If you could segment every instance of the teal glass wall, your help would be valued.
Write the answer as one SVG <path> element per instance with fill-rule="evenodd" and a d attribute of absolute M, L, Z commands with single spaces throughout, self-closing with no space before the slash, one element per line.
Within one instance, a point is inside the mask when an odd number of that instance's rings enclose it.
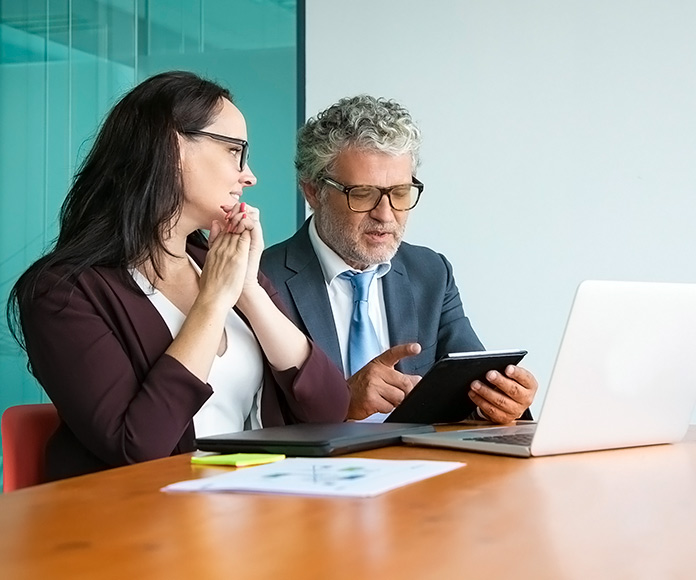
<path fill-rule="evenodd" d="M 297 60 L 297 9 L 295 0 L 0 0 L 0 304 L 3 314 L 0 324 L 0 412 L 11 405 L 46 401 L 46 396 L 26 368 L 26 357 L 10 337 L 4 317 L 7 294 L 18 276 L 56 237 L 56 219 L 73 174 L 87 150 L 104 115 L 123 93 L 152 74 L 173 69 L 194 71 L 228 87 L 247 120 L 251 154 L 250 162 L 259 184 L 245 193 L 245 200 L 260 208 L 267 246 L 293 234 L 299 219 L 293 160 L 298 105 Z"/>

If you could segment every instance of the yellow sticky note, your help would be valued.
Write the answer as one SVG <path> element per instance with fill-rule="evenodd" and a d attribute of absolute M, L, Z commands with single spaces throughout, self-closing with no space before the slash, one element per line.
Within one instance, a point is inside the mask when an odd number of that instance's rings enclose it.
<path fill-rule="evenodd" d="M 280 454 L 242 453 L 237 453 L 233 454 L 212 455 L 200 456 L 193 456 L 190 463 L 202 465 L 224 465 L 240 467 L 270 463 L 284 459 L 286 455 Z"/>

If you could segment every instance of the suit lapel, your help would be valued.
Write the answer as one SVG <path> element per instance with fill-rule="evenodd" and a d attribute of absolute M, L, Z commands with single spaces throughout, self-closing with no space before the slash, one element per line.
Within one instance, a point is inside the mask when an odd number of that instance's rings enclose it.
<path fill-rule="evenodd" d="M 410 278 L 397 252 L 392 260 L 390 272 L 383 279 L 383 292 L 391 346 L 418 341 L 417 316 L 414 297 L 411 288 Z M 407 357 L 397 365 L 397 369 L 408 374 L 412 373 L 411 363 L 413 357 Z"/>
<path fill-rule="evenodd" d="M 172 341 L 172 336 L 163 318 L 153 304 L 142 291 L 134 292 L 132 288 L 125 286 L 119 277 L 109 268 L 95 267 L 95 269 L 109 287 L 122 306 L 122 310 L 114 310 L 115 314 L 123 328 L 132 328 L 132 334 L 124 346 L 132 358 L 133 366 L 140 375 L 143 380 L 149 370 L 161 356 Z"/>
<path fill-rule="evenodd" d="M 295 272 L 294 276 L 289 277 L 286 282 L 288 290 L 311 339 L 318 344 L 339 368 L 343 368 L 339 344 L 324 278 L 323 271 L 309 239 L 307 221 L 294 237 L 293 243 L 287 245 L 286 267 Z"/>

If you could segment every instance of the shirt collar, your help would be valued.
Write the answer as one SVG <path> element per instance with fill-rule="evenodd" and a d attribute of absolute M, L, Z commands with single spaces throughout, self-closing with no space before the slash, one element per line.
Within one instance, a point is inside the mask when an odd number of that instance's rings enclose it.
<path fill-rule="evenodd" d="M 315 252 L 319 260 L 326 283 L 330 285 L 336 277 L 347 270 L 356 271 L 356 269 L 347 265 L 343 259 L 321 239 L 317 231 L 313 215 L 310 221 L 308 231 L 309 238 Z M 391 262 L 387 261 L 368 267 L 366 271 L 377 269 L 376 277 L 380 278 L 387 274 L 391 268 Z"/>

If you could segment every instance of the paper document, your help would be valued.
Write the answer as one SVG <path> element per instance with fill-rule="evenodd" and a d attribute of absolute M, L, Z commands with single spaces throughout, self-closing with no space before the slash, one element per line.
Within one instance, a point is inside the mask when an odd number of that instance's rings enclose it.
<path fill-rule="evenodd" d="M 291 458 L 275 463 L 241 469 L 211 477 L 180 482 L 164 487 L 163 491 L 175 492 L 196 491 L 212 492 L 217 491 L 295 494 L 304 495 L 359 497 L 371 497 L 399 487 L 454 470 L 466 464 L 459 462 L 416 460 L 388 460 L 357 458 Z"/>

